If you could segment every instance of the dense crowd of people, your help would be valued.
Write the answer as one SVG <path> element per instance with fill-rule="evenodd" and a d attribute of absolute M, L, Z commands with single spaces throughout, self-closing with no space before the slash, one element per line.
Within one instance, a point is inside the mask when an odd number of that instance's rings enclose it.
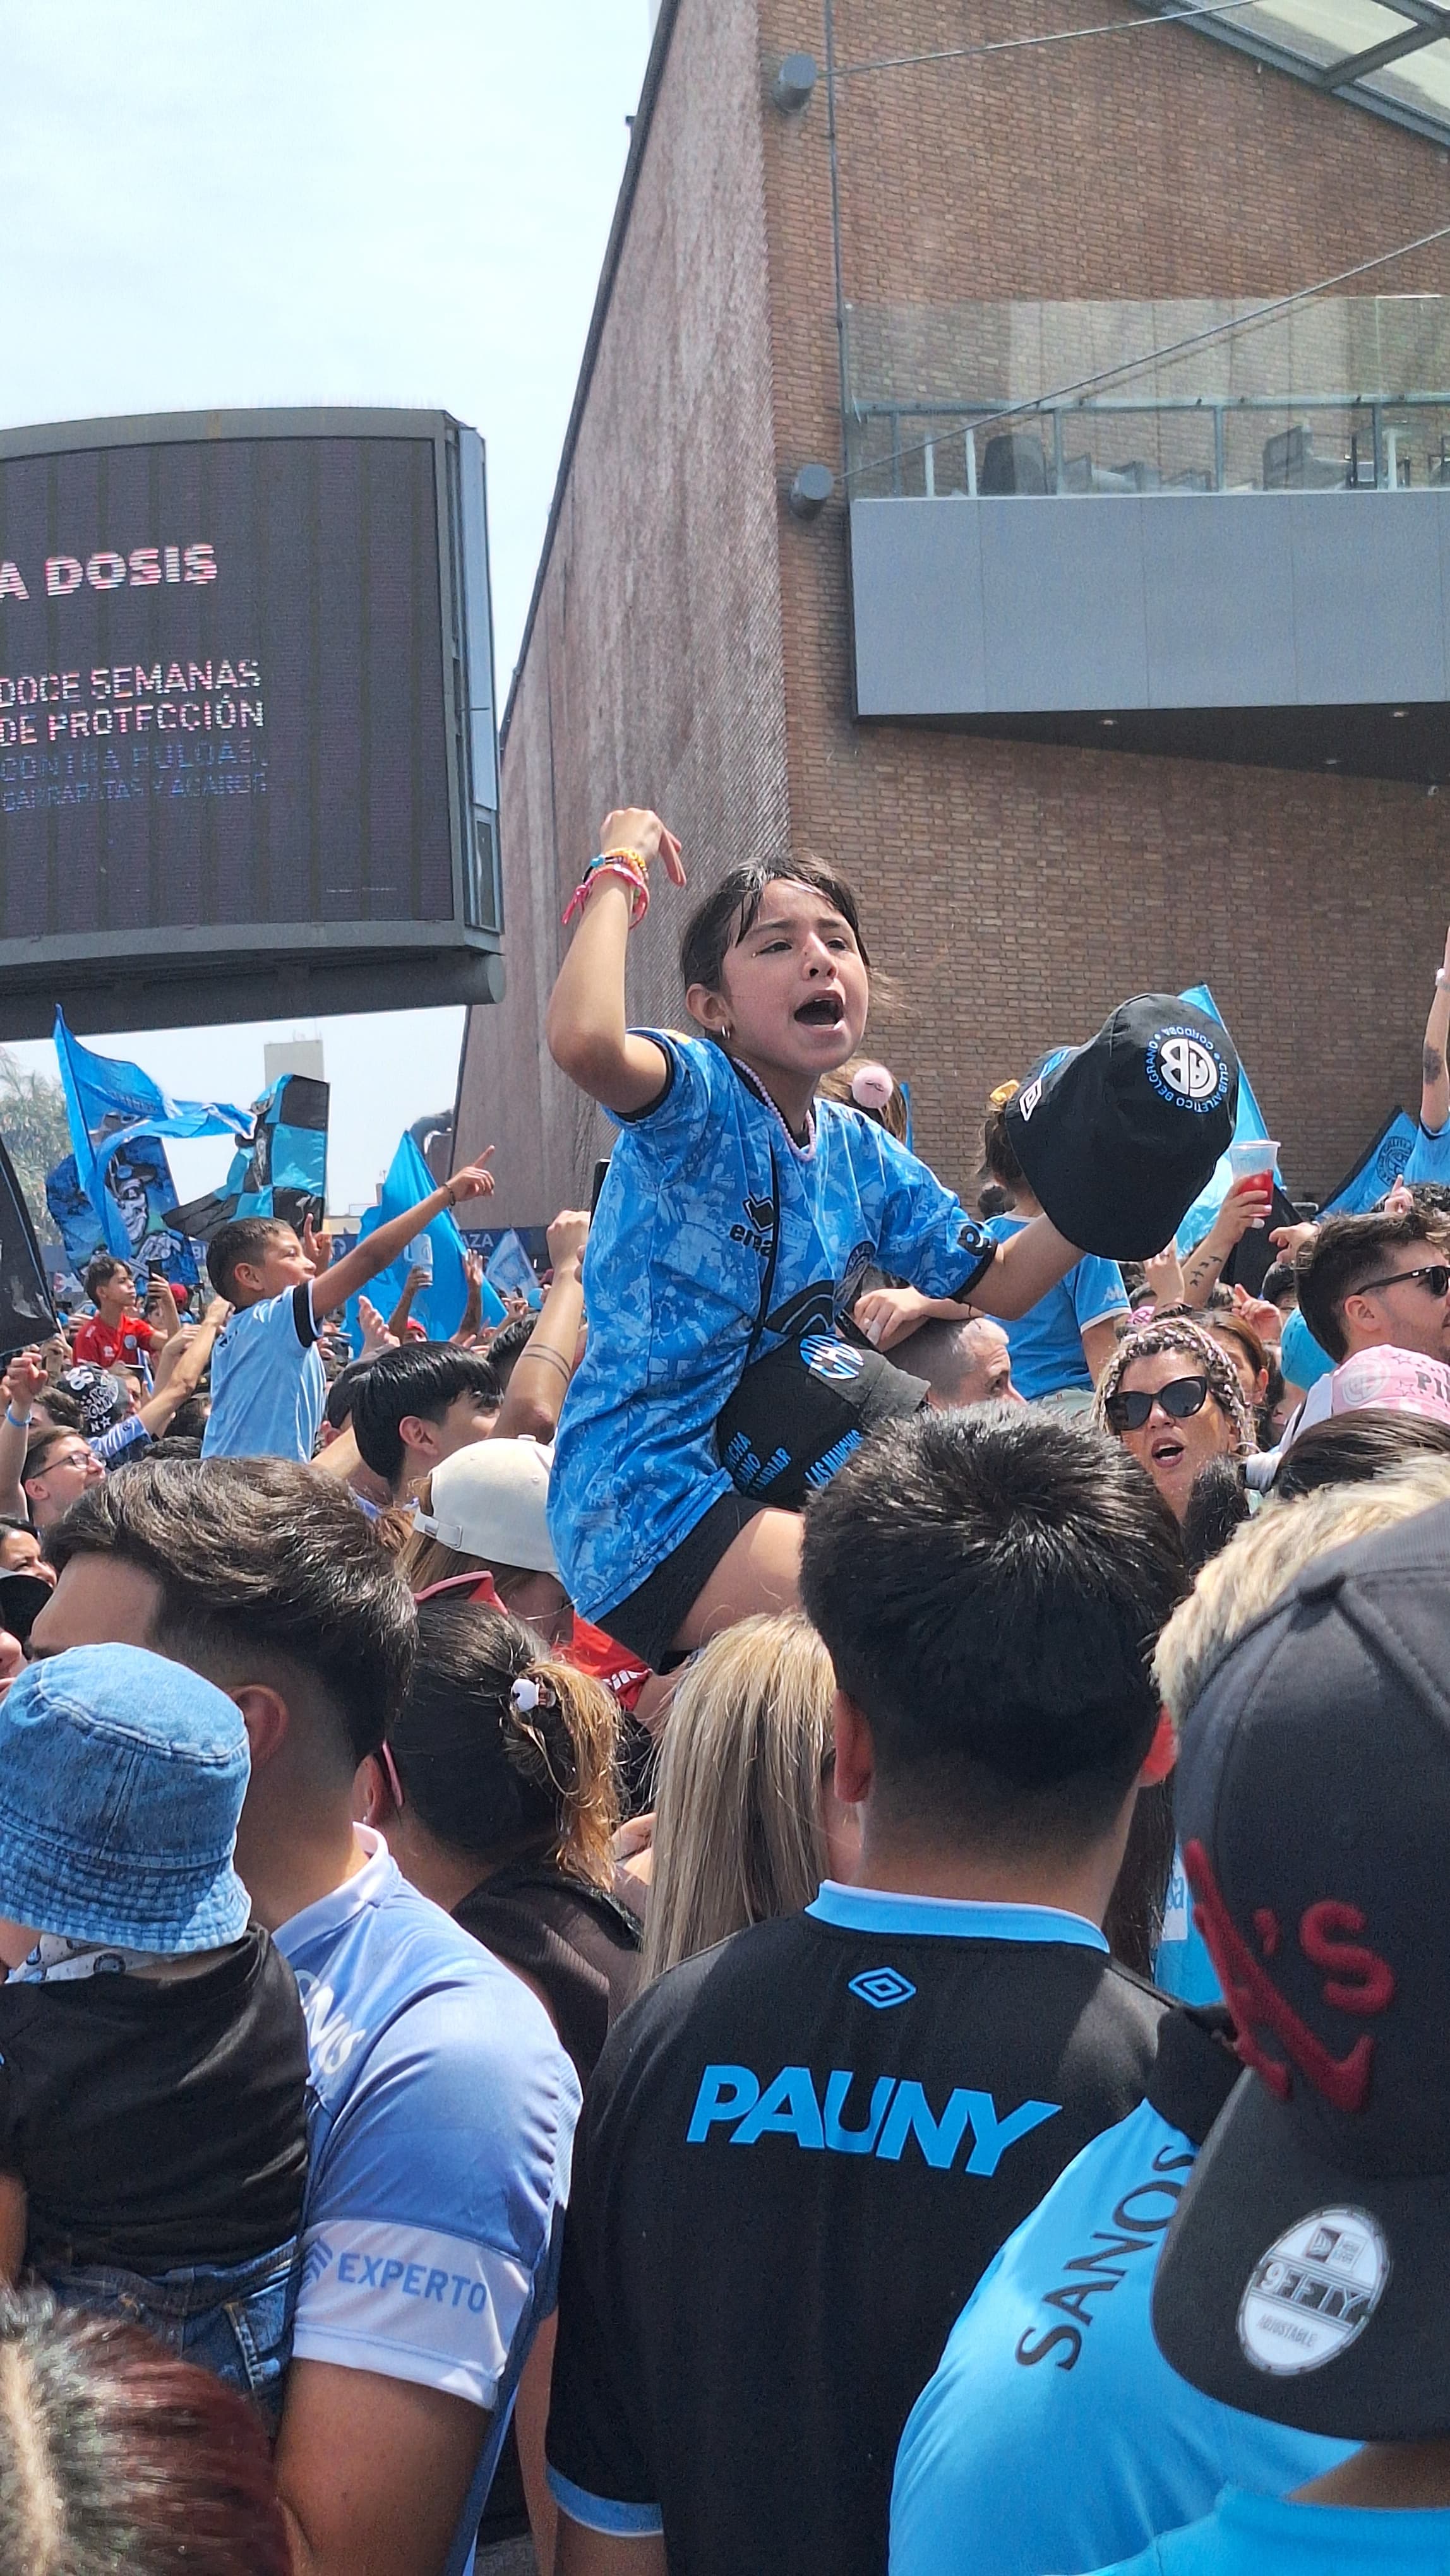
<path fill-rule="evenodd" d="M 594 1215 L 559 1213 L 538 1293 L 489 1328 L 474 1293 L 446 1343 L 366 1295 L 428 1222 L 492 1193 L 486 1155 L 339 1257 L 313 1221 L 233 1220 L 210 1239 L 204 1301 L 102 1255 L 52 1337 L 8 1357 L 0 1462 L 0 2566 L 41 2576 L 463 2576 L 1049 2576 L 1450 2563 L 1450 2397 L 1440 2397 L 1440 2268 L 1450 2157 L 1432 1890 L 1450 1792 L 1450 942 L 1426 1025 L 1420 1133 L 1404 1177 L 1370 1213 L 1295 1218 L 1260 1152 L 1181 1252 L 1175 1236 L 1231 1128 L 1236 1069 L 1211 1030 L 1150 995 L 991 1095 L 972 1187 L 958 1196 L 911 1151 L 903 1085 L 864 1055 L 871 967 L 850 884 L 805 857 L 728 869 L 683 929 L 684 1033 L 628 1023 L 629 932 L 683 856 L 657 815 L 614 811 L 570 905 L 547 1042 L 617 1133 Z"/>

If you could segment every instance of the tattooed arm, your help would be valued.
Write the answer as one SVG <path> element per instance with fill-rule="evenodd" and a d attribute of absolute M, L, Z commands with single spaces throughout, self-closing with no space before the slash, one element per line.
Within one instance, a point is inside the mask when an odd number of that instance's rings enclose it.
<path fill-rule="evenodd" d="M 1450 933 L 1447 933 L 1444 961 L 1439 971 L 1425 1029 L 1422 1059 L 1421 1125 L 1428 1133 L 1438 1133 L 1450 1120 L 1450 1076 L 1447 1072 L 1447 1041 L 1450 1037 Z"/>

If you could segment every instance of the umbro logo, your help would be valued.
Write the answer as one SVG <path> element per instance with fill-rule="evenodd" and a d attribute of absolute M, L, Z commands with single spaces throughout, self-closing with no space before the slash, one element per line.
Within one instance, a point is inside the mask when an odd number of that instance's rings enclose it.
<path fill-rule="evenodd" d="M 917 1990 L 911 1982 L 892 1967 L 881 1967 L 860 1973 L 849 1982 L 849 1991 L 878 2011 L 889 2009 L 914 1997 Z"/>

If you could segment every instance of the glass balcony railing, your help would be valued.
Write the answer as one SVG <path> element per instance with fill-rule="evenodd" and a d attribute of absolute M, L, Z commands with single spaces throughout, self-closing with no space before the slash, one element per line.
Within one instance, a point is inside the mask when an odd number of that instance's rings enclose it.
<path fill-rule="evenodd" d="M 850 315 L 847 447 L 853 497 L 1134 494 L 1152 492 L 1403 490 L 1450 484 L 1450 297 L 1328 298 L 1265 321 L 1225 303 L 958 306 Z"/>

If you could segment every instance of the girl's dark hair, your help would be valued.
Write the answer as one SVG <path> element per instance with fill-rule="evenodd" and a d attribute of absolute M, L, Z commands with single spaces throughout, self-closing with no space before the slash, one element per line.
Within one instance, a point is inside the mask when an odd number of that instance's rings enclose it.
<path fill-rule="evenodd" d="M 34 2576 L 109 2576 L 123 2566 L 130 2576 L 289 2576 L 290 2550 L 262 2422 L 244 2399 L 209 2372 L 174 2356 L 141 2329 L 106 2317 L 59 2311 L 49 2293 L 0 2291 L 0 2567 Z"/>
<path fill-rule="evenodd" d="M 680 946 L 680 971 L 686 988 L 699 984 L 711 991 L 719 991 L 725 956 L 754 926 L 767 885 L 776 882 L 801 883 L 823 897 L 849 925 L 864 963 L 870 964 L 853 889 L 844 878 L 811 856 L 783 857 L 741 863 L 727 870 L 715 888 L 695 909 L 685 927 Z"/>
<path fill-rule="evenodd" d="M 1324 1421 L 1306 1430 L 1293 1442 L 1275 1476 L 1272 1491 L 1276 1498 L 1290 1500 L 1340 1482 L 1365 1481 L 1419 1453 L 1450 1455 L 1450 1426 L 1435 1419 L 1385 1408 L 1368 1407 Z"/>
<path fill-rule="evenodd" d="M 618 1729 L 617 1706 L 600 1684 L 543 1652 L 538 1637 L 518 1620 L 456 1599 L 420 1604 L 414 1676 L 386 1739 L 406 1801 L 427 1833 L 480 1860 L 515 1851 L 542 1850 L 561 1867 L 606 1890 L 612 1883 L 611 1838 L 619 1820 L 615 1763 Z M 532 1683 L 540 1696 L 533 1707 L 518 1708 L 511 1694 L 520 1681 Z"/>

